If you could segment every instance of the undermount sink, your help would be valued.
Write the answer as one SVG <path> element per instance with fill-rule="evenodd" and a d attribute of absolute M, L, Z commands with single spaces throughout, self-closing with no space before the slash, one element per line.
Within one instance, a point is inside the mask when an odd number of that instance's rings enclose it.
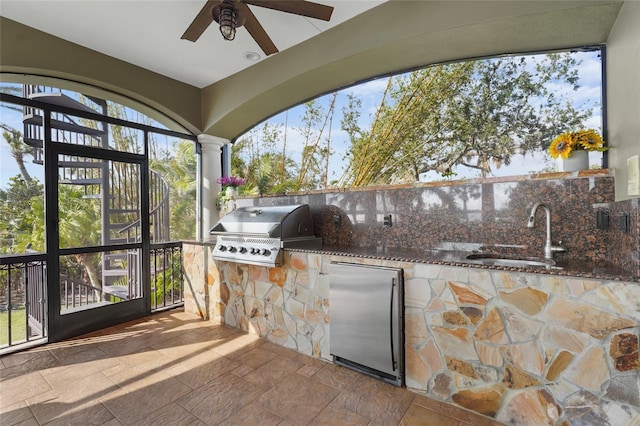
<path fill-rule="evenodd" d="M 556 265 L 555 261 L 551 259 L 545 259 L 525 257 L 517 257 L 504 255 L 490 254 L 472 254 L 467 256 L 467 260 L 474 260 L 483 263 L 481 264 L 508 267 L 519 267 L 523 268 L 528 267 L 542 267 L 549 268 Z"/>

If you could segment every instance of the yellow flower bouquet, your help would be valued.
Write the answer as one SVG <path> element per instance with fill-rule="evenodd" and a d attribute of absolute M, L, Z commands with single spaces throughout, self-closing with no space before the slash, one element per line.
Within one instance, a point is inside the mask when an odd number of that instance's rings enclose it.
<path fill-rule="evenodd" d="M 550 155 L 554 158 L 560 157 L 566 159 L 570 157 L 572 152 L 580 150 L 589 151 L 606 151 L 609 147 L 604 146 L 604 142 L 601 136 L 593 129 L 589 129 L 587 130 L 581 130 L 574 132 L 565 132 L 556 137 L 552 142 L 549 148 Z"/>

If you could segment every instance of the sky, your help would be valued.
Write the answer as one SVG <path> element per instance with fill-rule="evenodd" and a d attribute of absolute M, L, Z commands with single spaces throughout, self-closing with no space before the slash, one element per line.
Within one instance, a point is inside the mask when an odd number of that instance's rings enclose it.
<path fill-rule="evenodd" d="M 352 93 L 362 100 L 360 123 L 361 128 L 368 128 L 378 106 L 387 83 L 387 78 L 383 77 L 342 90 L 338 94 L 331 133 L 331 141 L 333 153 L 330 162 L 330 180 L 340 178 L 345 163 L 344 158 L 347 150 L 348 135 L 340 127 L 340 120 L 342 116 L 342 108 L 347 105 L 347 94 Z M 556 95 L 568 96 L 576 108 L 588 108 L 600 103 L 601 85 L 601 63 L 597 52 L 578 52 L 575 57 L 582 61 L 579 67 L 580 89 L 575 93 L 565 84 L 556 84 L 552 87 Z M 502 176 L 526 174 L 532 171 L 554 166 L 554 161 L 546 153 L 540 152 L 525 156 L 517 155 L 511 164 L 493 171 L 493 176 Z M 299 161 L 304 144 L 304 140 L 299 130 L 304 109 L 303 104 L 289 109 L 287 120 L 287 150 L 295 160 Z M 18 174 L 18 169 L 5 140 L 0 138 L 0 187 L 5 188 L 9 178 Z M 11 127 L 22 131 L 22 115 L 18 112 L 10 110 L 4 105 L 0 105 L 0 122 Z M 586 123 L 586 127 L 601 130 L 601 110 L 595 107 L 595 113 Z M 452 179 L 469 178 L 477 176 L 477 171 L 459 167 Z M 35 177 L 42 181 L 43 167 L 32 163 L 29 158 L 27 162 L 27 169 Z M 267 120 L 271 123 L 280 123 L 284 129 L 285 118 L 287 114 L 283 112 Z M 444 179 L 437 173 L 432 172 L 424 176 L 420 180 L 429 181 Z M 331 94 L 318 99 L 320 104 L 327 110 Z M 602 153 L 590 153 L 591 164 L 598 163 Z"/>

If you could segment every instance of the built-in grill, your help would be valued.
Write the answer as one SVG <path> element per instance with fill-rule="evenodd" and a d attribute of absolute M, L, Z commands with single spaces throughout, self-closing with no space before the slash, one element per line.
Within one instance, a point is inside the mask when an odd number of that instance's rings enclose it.
<path fill-rule="evenodd" d="M 226 215 L 210 230 L 210 234 L 216 236 L 216 244 L 212 254 L 213 259 L 265 266 L 283 266 L 283 248 L 322 248 L 322 239 L 314 236 L 312 219 L 308 204 L 296 205 L 257 207 L 242 207 L 232 211 Z"/>

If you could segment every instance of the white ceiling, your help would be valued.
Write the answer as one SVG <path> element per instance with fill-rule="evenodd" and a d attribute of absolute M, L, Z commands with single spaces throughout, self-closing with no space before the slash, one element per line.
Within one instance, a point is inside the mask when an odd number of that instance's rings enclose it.
<path fill-rule="evenodd" d="M 249 52 L 260 53 L 260 61 L 265 60 L 265 55 L 244 28 L 239 28 L 234 41 L 224 41 L 215 22 L 208 28 L 196 43 L 179 39 L 205 3 L 205 0 L 0 0 L 0 15 L 72 42 L 197 87 L 202 88 L 253 65 L 245 56 Z M 275 11 L 254 6 L 250 7 L 280 51 L 285 50 L 384 2 L 386 0 L 315 0 L 335 8 L 330 22 Z"/>

